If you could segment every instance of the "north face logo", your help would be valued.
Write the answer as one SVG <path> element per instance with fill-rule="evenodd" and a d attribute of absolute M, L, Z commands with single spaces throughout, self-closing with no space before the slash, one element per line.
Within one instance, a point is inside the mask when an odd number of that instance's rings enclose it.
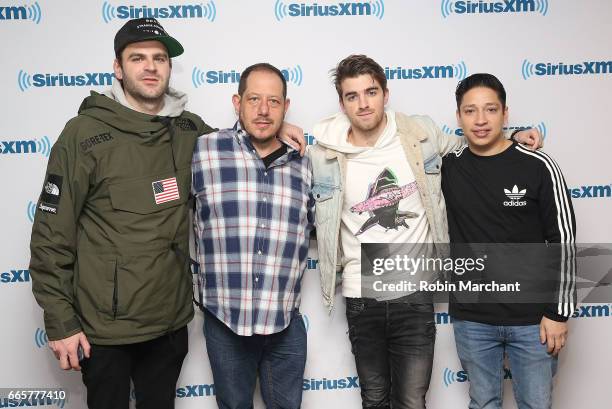
<path fill-rule="evenodd" d="M 526 189 L 519 190 L 519 188 L 515 184 L 512 189 L 513 190 L 505 189 L 504 190 L 505 195 L 512 200 L 508 201 L 504 201 L 503 205 L 507 207 L 519 207 L 526 206 L 527 201 L 520 201 L 520 199 L 524 197 L 526 193 Z"/>

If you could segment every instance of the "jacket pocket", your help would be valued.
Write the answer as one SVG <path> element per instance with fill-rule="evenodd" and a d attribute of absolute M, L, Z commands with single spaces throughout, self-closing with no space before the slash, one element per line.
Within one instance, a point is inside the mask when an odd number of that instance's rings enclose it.
<path fill-rule="evenodd" d="M 330 200 L 339 189 L 332 185 L 315 182 L 312 188 L 312 195 L 315 202 L 316 211 L 315 214 L 315 225 L 321 225 L 329 219 L 334 211 L 338 213 L 339 209 L 335 209 L 333 205 L 336 201 L 334 200 Z"/>
<path fill-rule="evenodd" d="M 100 256 L 95 254 L 80 252 L 78 256 L 78 271 L 75 275 L 75 281 L 74 285 L 75 289 L 76 301 L 81 316 L 86 317 L 94 316 L 98 314 L 102 314 L 110 318 L 114 316 L 113 310 L 116 308 L 115 301 L 118 296 L 116 292 L 117 264 L 116 258 L 112 256 Z"/>
<path fill-rule="evenodd" d="M 171 172 L 127 180 L 109 185 L 109 191 L 111 203 L 114 209 L 142 215 L 150 214 L 174 207 L 184 203 L 188 200 L 190 189 L 190 168 L 186 168 L 175 173 Z"/>
<path fill-rule="evenodd" d="M 437 153 L 424 160 L 424 167 L 425 175 L 429 189 L 434 199 L 434 203 L 432 203 L 433 206 L 437 206 L 441 195 L 441 174 L 442 160 L 441 156 Z"/>

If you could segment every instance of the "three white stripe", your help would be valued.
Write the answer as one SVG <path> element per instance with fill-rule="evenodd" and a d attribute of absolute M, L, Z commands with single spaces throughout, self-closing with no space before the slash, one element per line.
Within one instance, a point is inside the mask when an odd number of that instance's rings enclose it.
<path fill-rule="evenodd" d="M 575 308 L 575 277 L 576 271 L 575 248 L 575 232 L 573 226 L 568 194 L 560 169 L 554 160 L 544 153 L 539 151 L 533 152 L 517 144 L 516 149 L 521 152 L 534 157 L 542 161 L 548 170 L 551 176 L 553 187 L 555 203 L 557 208 L 557 221 L 561 237 L 561 278 L 559 287 L 558 308 L 557 314 L 567 317 L 571 316 Z"/>

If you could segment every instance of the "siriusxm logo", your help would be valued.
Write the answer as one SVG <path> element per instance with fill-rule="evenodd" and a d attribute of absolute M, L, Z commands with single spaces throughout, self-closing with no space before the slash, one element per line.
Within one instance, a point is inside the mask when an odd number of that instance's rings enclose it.
<path fill-rule="evenodd" d="M 0 6 L 0 20 L 30 20 L 38 24 L 40 23 L 42 16 L 41 8 L 38 3 L 39 2 L 35 2 L 31 5 L 19 6 Z"/>
<path fill-rule="evenodd" d="M 400 66 L 393 68 L 385 67 L 385 75 L 388 80 L 427 79 L 450 78 L 455 78 L 459 80 L 466 78 L 468 71 L 466 65 L 462 60 L 458 64 L 431 66 L 425 66 L 409 68 L 405 68 Z"/>
<path fill-rule="evenodd" d="M 612 195 L 612 184 L 607 185 L 587 185 L 574 188 L 568 188 L 568 194 L 570 194 L 572 198 L 610 198 Z"/>
<path fill-rule="evenodd" d="M 453 322 L 452 317 L 447 313 L 449 312 L 437 312 L 433 315 L 435 315 L 435 321 L 436 325 L 443 325 L 450 324 Z"/>
<path fill-rule="evenodd" d="M 28 394 L 24 397 L 19 399 L 15 398 L 0 398 L 0 408 L 25 407 L 55 406 L 63 409 L 66 403 L 66 399 L 53 398 L 47 397 L 30 397 Z"/>
<path fill-rule="evenodd" d="M 612 73 L 612 60 L 604 61 L 588 61 L 572 64 L 567 64 L 562 62 L 558 63 L 546 63 L 542 62 L 534 64 L 525 59 L 522 64 L 521 70 L 522 72 L 522 77 L 526 80 L 533 76 L 556 76 L 579 75 L 587 75 L 610 74 Z"/>
<path fill-rule="evenodd" d="M 308 145 L 312 145 L 316 144 L 316 140 L 314 136 L 315 135 L 310 134 L 306 132 L 305 131 L 304 136 L 305 140 Z"/>
<path fill-rule="evenodd" d="M 469 382 L 469 376 L 466 370 L 453 371 L 446 367 L 443 372 L 443 379 L 445 387 L 448 387 L 455 382 L 460 383 Z M 503 368 L 504 372 L 504 379 L 512 379 L 512 374 L 509 368 Z"/>
<path fill-rule="evenodd" d="M 213 0 L 209 0 L 207 4 L 192 4 L 168 5 L 164 7 L 149 7 L 145 5 L 140 6 L 130 5 L 120 5 L 116 7 L 110 4 L 108 1 L 104 1 L 102 8 L 102 17 L 105 23 L 108 23 L 115 18 L 124 20 L 128 19 L 143 18 L 170 19 L 205 19 L 212 22 L 216 19 L 217 10 Z"/>
<path fill-rule="evenodd" d="M 610 317 L 610 312 L 612 308 L 612 305 L 602 304 L 598 304 L 596 305 L 582 305 L 577 307 L 572 316 L 572 318 L 591 318 Z"/>
<path fill-rule="evenodd" d="M 42 73 L 38 73 L 31 76 L 27 72 L 20 70 L 17 78 L 18 86 L 23 93 L 30 87 L 59 87 L 82 86 L 107 86 L 111 85 L 115 74 L 111 72 L 86 73 L 74 75 L 66 75 L 62 73 L 56 74 Z"/>
<path fill-rule="evenodd" d="M 462 15 L 465 14 L 488 14 L 511 13 L 538 13 L 546 17 L 548 10 L 548 0 L 512 0 L 490 1 L 463 1 L 441 0 L 441 14 L 445 19 L 452 14 Z"/>
<path fill-rule="evenodd" d="M 309 269 L 313 270 L 317 268 L 319 261 L 318 259 L 313 259 L 309 257 L 307 259 L 307 269 Z"/>
<path fill-rule="evenodd" d="M 215 396 L 215 388 L 214 384 L 198 384 L 196 385 L 187 385 L 180 387 L 176 389 L 176 398 L 202 397 Z"/>
<path fill-rule="evenodd" d="M 275 18 L 279 21 L 287 17 L 325 17 L 348 16 L 372 16 L 380 20 L 384 17 L 385 9 L 383 0 L 359 1 L 348 2 L 320 5 L 316 3 L 307 4 L 305 3 L 294 3 L 286 4 L 280 0 L 276 0 L 274 7 Z"/>
<path fill-rule="evenodd" d="M 14 270 L 10 270 L 5 272 L 0 273 L 0 284 L 6 284 L 19 283 L 30 282 L 30 273 L 28 269 L 22 270 Z"/>
<path fill-rule="evenodd" d="M 517 130 L 521 130 L 530 129 L 534 128 L 539 130 L 541 135 L 544 140 L 547 135 L 547 128 L 544 122 L 541 122 L 536 125 L 517 125 L 505 127 L 502 129 L 511 133 Z M 464 137 L 464 133 L 462 128 L 451 128 L 446 125 L 442 125 L 442 131 L 446 133 L 453 134 L 460 137 Z"/>
<path fill-rule="evenodd" d="M 195 66 L 192 71 L 192 83 L 196 89 L 205 84 L 236 84 L 240 81 L 241 72 L 234 69 L 228 70 L 203 70 Z M 303 72 L 300 65 L 294 66 L 296 67 L 280 69 L 287 82 L 300 86 L 302 85 L 303 79 Z"/>
<path fill-rule="evenodd" d="M 348 376 L 344 378 L 332 379 L 323 378 L 321 379 L 312 378 L 310 379 L 303 379 L 303 385 L 302 387 L 303 391 L 335 390 L 340 389 L 344 389 L 359 388 L 359 382 L 357 376 Z"/>
<path fill-rule="evenodd" d="M 50 139 L 46 136 L 44 136 L 39 139 L 21 140 L 0 140 L 0 154 L 4 155 L 7 154 L 34 154 L 39 153 L 46 157 L 49 157 L 52 145 Z"/>
<path fill-rule="evenodd" d="M 39 328 L 37 328 L 34 335 L 34 342 L 37 347 L 40 348 L 48 344 L 49 340 L 48 339 L 47 334 L 43 329 Z"/>

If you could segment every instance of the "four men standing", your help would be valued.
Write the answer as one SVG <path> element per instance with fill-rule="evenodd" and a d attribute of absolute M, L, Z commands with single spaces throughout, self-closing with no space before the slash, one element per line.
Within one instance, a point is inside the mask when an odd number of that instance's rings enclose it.
<path fill-rule="evenodd" d="M 415 293 L 389 299 L 371 299 L 364 293 L 361 278 L 361 243 L 413 243 L 439 255 L 438 245 L 448 242 L 445 202 L 441 190 L 442 156 L 458 148 L 463 141 L 441 132 L 429 117 L 404 115 L 385 108 L 389 94 L 383 68 L 367 56 L 353 55 L 339 62 L 333 76 L 343 112 L 321 122 L 314 130 L 318 143 L 306 158 L 276 138 L 289 105 L 285 76 L 276 68 L 262 62 L 244 70 L 233 103 L 239 119 L 233 128 L 215 132 L 198 117 L 183 110 L 187 96 L 168 88 L 172 58 L 181 54 L 183 49 L 153 18 L 129 21 L 116 36 L 115 84 L 107 96 L 91 93 L 54 146 L 32 234 L 32 273 L 36 298 L 43 308 L 50 344 L 64 369 L 82 369 L 90 408 L 119 408 L 127 406 L 130 378 L 134 380 L 139 408 L 173 407 L 176 382 L 187 350 L 187 323 L 192 317 L 190 276 L 184 255 L 187 251 L 189 191 L 195 196 L 195 230 L 206 343 L 215 382 L 217 401 L 221 408 L 250 407 L 258 373 L 267 407 L 299 408 L 306 355 L 306 332 L 299 311 L 301 282 L 316 203 L 316 223 L 323 294 L 327 306 L 332 309 L 338 264 L 342 271 L 342 293 L 346 298 L 349 335 L 359 375 L 364 408 L 423 408 L 432 368 L 435 331 L 432 300 L 429 294 Z M 377 201 L 392 190 L 394 199 Z M 93 135 L 99 143 L 86 144 Z M 529 140 L 531 133 L 526 132 L 519 137 Z"/>

